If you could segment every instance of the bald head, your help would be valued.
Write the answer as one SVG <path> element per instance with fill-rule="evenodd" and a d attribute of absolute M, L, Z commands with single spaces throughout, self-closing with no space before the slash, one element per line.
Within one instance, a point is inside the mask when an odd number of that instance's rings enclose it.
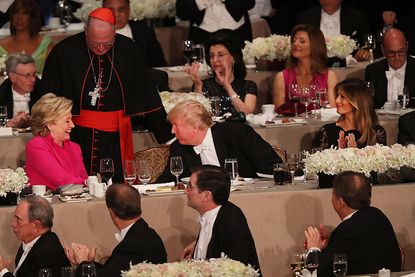
<path fill-rule="evenodd" d="M 119 219 L 124 220 L 130 220 L 141 217 L 141 200 L 139 192 L 134 188 L 130 186 L 122 184 L 113 184 L 107 189 L 105 198 L 107 207 L 112 210 L 112 211 Z"/>
<path fill-rule="evenodd" d="M 396 70 L 400 68 L 405 64 L 407 57 L 408 43 L 405 36 L 401 30 L 395 28 L 387 30 L 384 35 L 382 47 L 383 54 L 387 59 L 389 64 L 392 68 Z"/>
<path fill-rule="evenodd" d="M 85 29 L 86 41 L 89 49 L 96 55 L 102 55 L 109 51 L 114 43 L 115 35 L 115 26 L 105 21 L 93 17 L 89 17 Z"/>

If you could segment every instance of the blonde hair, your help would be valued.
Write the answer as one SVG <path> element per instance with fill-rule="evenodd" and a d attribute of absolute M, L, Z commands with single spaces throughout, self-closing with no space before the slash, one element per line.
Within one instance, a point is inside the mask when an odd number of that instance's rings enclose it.
<path fill-rule="evenodd" d="M 49 130 L 47 127 L 48 124 L 53 124 L 58 119 L 67 113 L 71 111 L 72 107 L 72 101 L 64 97 L 59 97 L 52 93 L 47 93 L 40 98 L 33 106 L 31 112 L 31 123 L 32 133 L 37 136 L 45 136 L 49 134 Z"/>
<path fill-rule="evenodd" d="M 194 100 L 189 99 L 180 102 L 173 107 L 170 111 L 167 116 L 167 120 L 171 122 L 177 118 L 181 117 L 183 119 L 189 124 L 195 127 L 200 127 L 206 129 L 212 126 L 213 122 L 212 118 L 210 114 L 203 105 L 199 102 Z"/>
<path fill-rule="evenodd" d="M 359 144 L 376 145 L 376 133 L 372 126 L 380 124 L 379 123 L 374 107 L 371 92 L 363 80 L 356 78 L 350 78 L 338 83 L 334 88 L 336 96 L 338 95 L 338 91 L 340 90 L 352 106 L 352 111 L 354 118 L 354 127 L 361 133 L 361 137 L 357 141 Z M 339 122 L 344 120 L 344 115 L 340 115 Z"/>

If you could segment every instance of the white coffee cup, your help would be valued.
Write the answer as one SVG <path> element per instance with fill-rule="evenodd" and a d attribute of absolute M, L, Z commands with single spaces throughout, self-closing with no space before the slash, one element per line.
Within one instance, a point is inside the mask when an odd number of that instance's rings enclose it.
<path fill-rule="evenodd" d="M 98 183 L 98 182 L 93 184 L 94 190 L 93 188 L 94 192 L 94 196 L 98 198 L 104 197 L 105 196 L 105 192 L 106 184 L 104 183 Z"/>
<path fill-rule="evenodd" d="M 383 108 L 388 111 L 395 111 L 397 106 L 397 102 L 395 101 L 387 101 L 389 102 L 385 102 Z"/>
<path fill-rule="evenodd" d="M 44 196 L 46 192 L 46 186 L 44 185 L 33 185 L 32 188 L 32 192 L 36 195 L 40 196 Z"/>
<path fill-rule="evenodd" d="M 49 23 L 48 26 L 52 28 L 56 28 L 60 27 L 60 18 L 58 17 L 52 17 L 49 19 Z"/>
<path fill-rule="evenodd" d="M 90 195 L 94 195 L 95 194 L 94 189 L 94 184 L 97 183 L 98 183 L 98 177 L 96 176 L 88 176 L 88 179 L 85 180 L 85 185 L 88 186 L 89 192 Z"/>
<path fill-rule="evenodd" d="M 270 115 L 268 114 L 274 115 L 275 113 L 275 105 L 273 104 L 264 104 L 266 105 L 262 105 L 261 109 L 263 113 L 264 114 Z"/>

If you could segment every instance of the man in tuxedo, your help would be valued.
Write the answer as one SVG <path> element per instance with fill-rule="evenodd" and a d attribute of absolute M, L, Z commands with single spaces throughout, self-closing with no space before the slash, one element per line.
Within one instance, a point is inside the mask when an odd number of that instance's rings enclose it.
<path fill-rule="evenodd" d="M 182 176 L 190 176 L 191 168 L 204 164 L 208 164 L 223 167 L 226 158 L 236 158 L 238 163 L 238 168 L 239 176 L 246 177 L 257 177 L 257 173 L 272 174 L 273 164 L 281 162 L 280 158 L 269 144 L 247 124 L 225 122 L 214 124 L 210 114 L 202 104 L 193 100 L 186 100 L 177 104 L 168 114 L 167 118 L 172 124 L 172 131 L 176 136 L 177 140 L 172 143 L 170 149 L 170 156 L 181 156 L 183 161 L 183 171 Z M 167 167 L 159 179 L 165 181 L 175 179 Z"/>
<path fill-rule="evenodd" d="M 112 221 L 119 231 L 115 236 L 119 243 L 114 249 L 108 260 L 103 264 L 95 263 L 97 270 L 97 276 L 104 277 L 120 276 L 121 270 L 129 270 L 130 264 L 135 264 L 146 261 L 155 264 L 163 263 L 167 262 L 167 255 L 162 241 L 156 231 L 149 227 L 145 220 L 141 216 L 141 201 L 139 192 L 133 187 L 118 183 L 112 185 L 107 189 L 105 197 L 106 202 Z M 77 265 L 76 276 L 80 276 L 82 265 L 86 262 L 90 262 L 94 261 L 95 255 L 95 249 L 89 249 L 84 245 L 76 243 L 72 243 L 72 249 L 66 249 L 66 253 L 72 264 Z"/>
<path fill-rule="evenodd" d="M 22 53 L 16 53 L 10 55 L 6 61 L 6 70 L 8 77 L 0 86 L 0 105 L 4 105 L 7 106 L 8 118 L 12 118 L 7 123 L 8 127 L 20 128 L 29 126 L 29 117 L 30 111 L 35 102 L 43 95 L 41 92 L 39 87 L 40 81 L 36 76 L 36 68 L 34 59 L 29 55 Z"/>
<path fill-rule="evenodd" d="M 396 102 L 398 99 L 398 95 L 401 95 L 405 86 L 410 95 L 409 103 L 408 107 L 415 107 L 415 80 L 413 77 L 415 74 L 415 58 L 408 56 L 408 43 L 405 36 L 402 31 L 392 28 L 385 32 L 382 47 L 382 51 L 386 59 L 383 59 L 367 66 L 365 70 L 365 80 L 373 82 L 375 91 L 374 98 L 374 103 L 376 108 L 382 108 L 385 102 L 389 101 Z"/>
<path fill-rule="evenodd" d="M 256 269 L 260 269 L 254 241 L 246 219 L 241 209 L 228 200 L 230 192 L 230 177 L 223 168 L 209 165 L 197 167 L 190 177 L 189 183 L 185 191 L 187 198 L 187 205 L 195 210 L 200 214 L 199 221 L 201 228 L 197 239 L 184 249 L 182 259 L 201 259 L 220 258 L 222 252 L 230 258 L 252 266 Z"/>
<path fill-rule="evenodd" d="M 387 268 L 393 271 L 401 271 L 401 259 L 399 247 L 393 228 L 387 217 L 378 209 L 370 206 L 371 200 L 371 185 L 368 179 L 363 174 L 349 171 L 345 171 L 337 175 L 333 182 L 332 206 L 342 221 L 334 230 L 329 239 L 322 225 L 318 228 L 309 226 L 305 231 L 306 243 L 308 250 L 316 250 L 320 251 L 319 259 L 318 276 L 333 276 L 333 254 L 346 254 L 348 265 L 347 275 L 357 275 L 373 273 L 377 273 L 379 269 Z"/>
<path fill-rule="evenodd" d="M 61 267 L 70 265 L 68 260 L 65 256 L 64 250 L 56 234 L 51 231 L 53 224 L 53 209 L 46 199 L 38 196 L 29 196 L 21 199 L 15 210 L 12 226 L 13 230 L 17 237 L 22 243 L 17 253 L 15 261 L 15 268 L 14 272 L 9 272 L 6 267 L 8 263 L 0 257 L 0 276 L 5 277 L 23 277 L 36 276 L 41 268 L 51 268 L 53 276 L 60 276 Z"/>
<path fill-rule="evenodd" d="M 129 20 L 130 14 L 130 0 L 103 0 L 103 7 L 110 8 L 114 13 L 116 20 L 116 32 L 131 38 L 136 42 L 143 51 L 148 65 L 150 67 L 162 67 L 167 65 L 159 42 L 156 37 L 154 28 L 146 26 L 145 21 L 137 21 Z"/>

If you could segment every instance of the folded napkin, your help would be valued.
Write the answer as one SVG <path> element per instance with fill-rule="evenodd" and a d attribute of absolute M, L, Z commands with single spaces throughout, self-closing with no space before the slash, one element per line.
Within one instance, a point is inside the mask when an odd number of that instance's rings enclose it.
<path fill-rule="evenodd" d="M 330 121 L 338 119 L 339 115 L 336 108 L 331 108 L 329 109 L 321 109 L 321 121 Z"/>
<path fill-rule="evenodd" d="M 166 187 L 164 186 L 174 187 L 175 183 L 176 182 L 168 182 L 166 183 L 156 183 L 144 185 L 133 185 L 133 187 L 137 189 L 140 193 L 145 193 L 147 189 L 148 190 L 155 190 L 159 187 Z"/>
<path fill-rule="evenodd" d="M 246 116 L 246 120 L 251 124 L 256 125 L 261 125 L 265 124 L 266 121 L 270 121 L 274 120 L 275 114 L 266 114 L 260 113 L 255 115 L 253 114 L 249 114 Z"/>

